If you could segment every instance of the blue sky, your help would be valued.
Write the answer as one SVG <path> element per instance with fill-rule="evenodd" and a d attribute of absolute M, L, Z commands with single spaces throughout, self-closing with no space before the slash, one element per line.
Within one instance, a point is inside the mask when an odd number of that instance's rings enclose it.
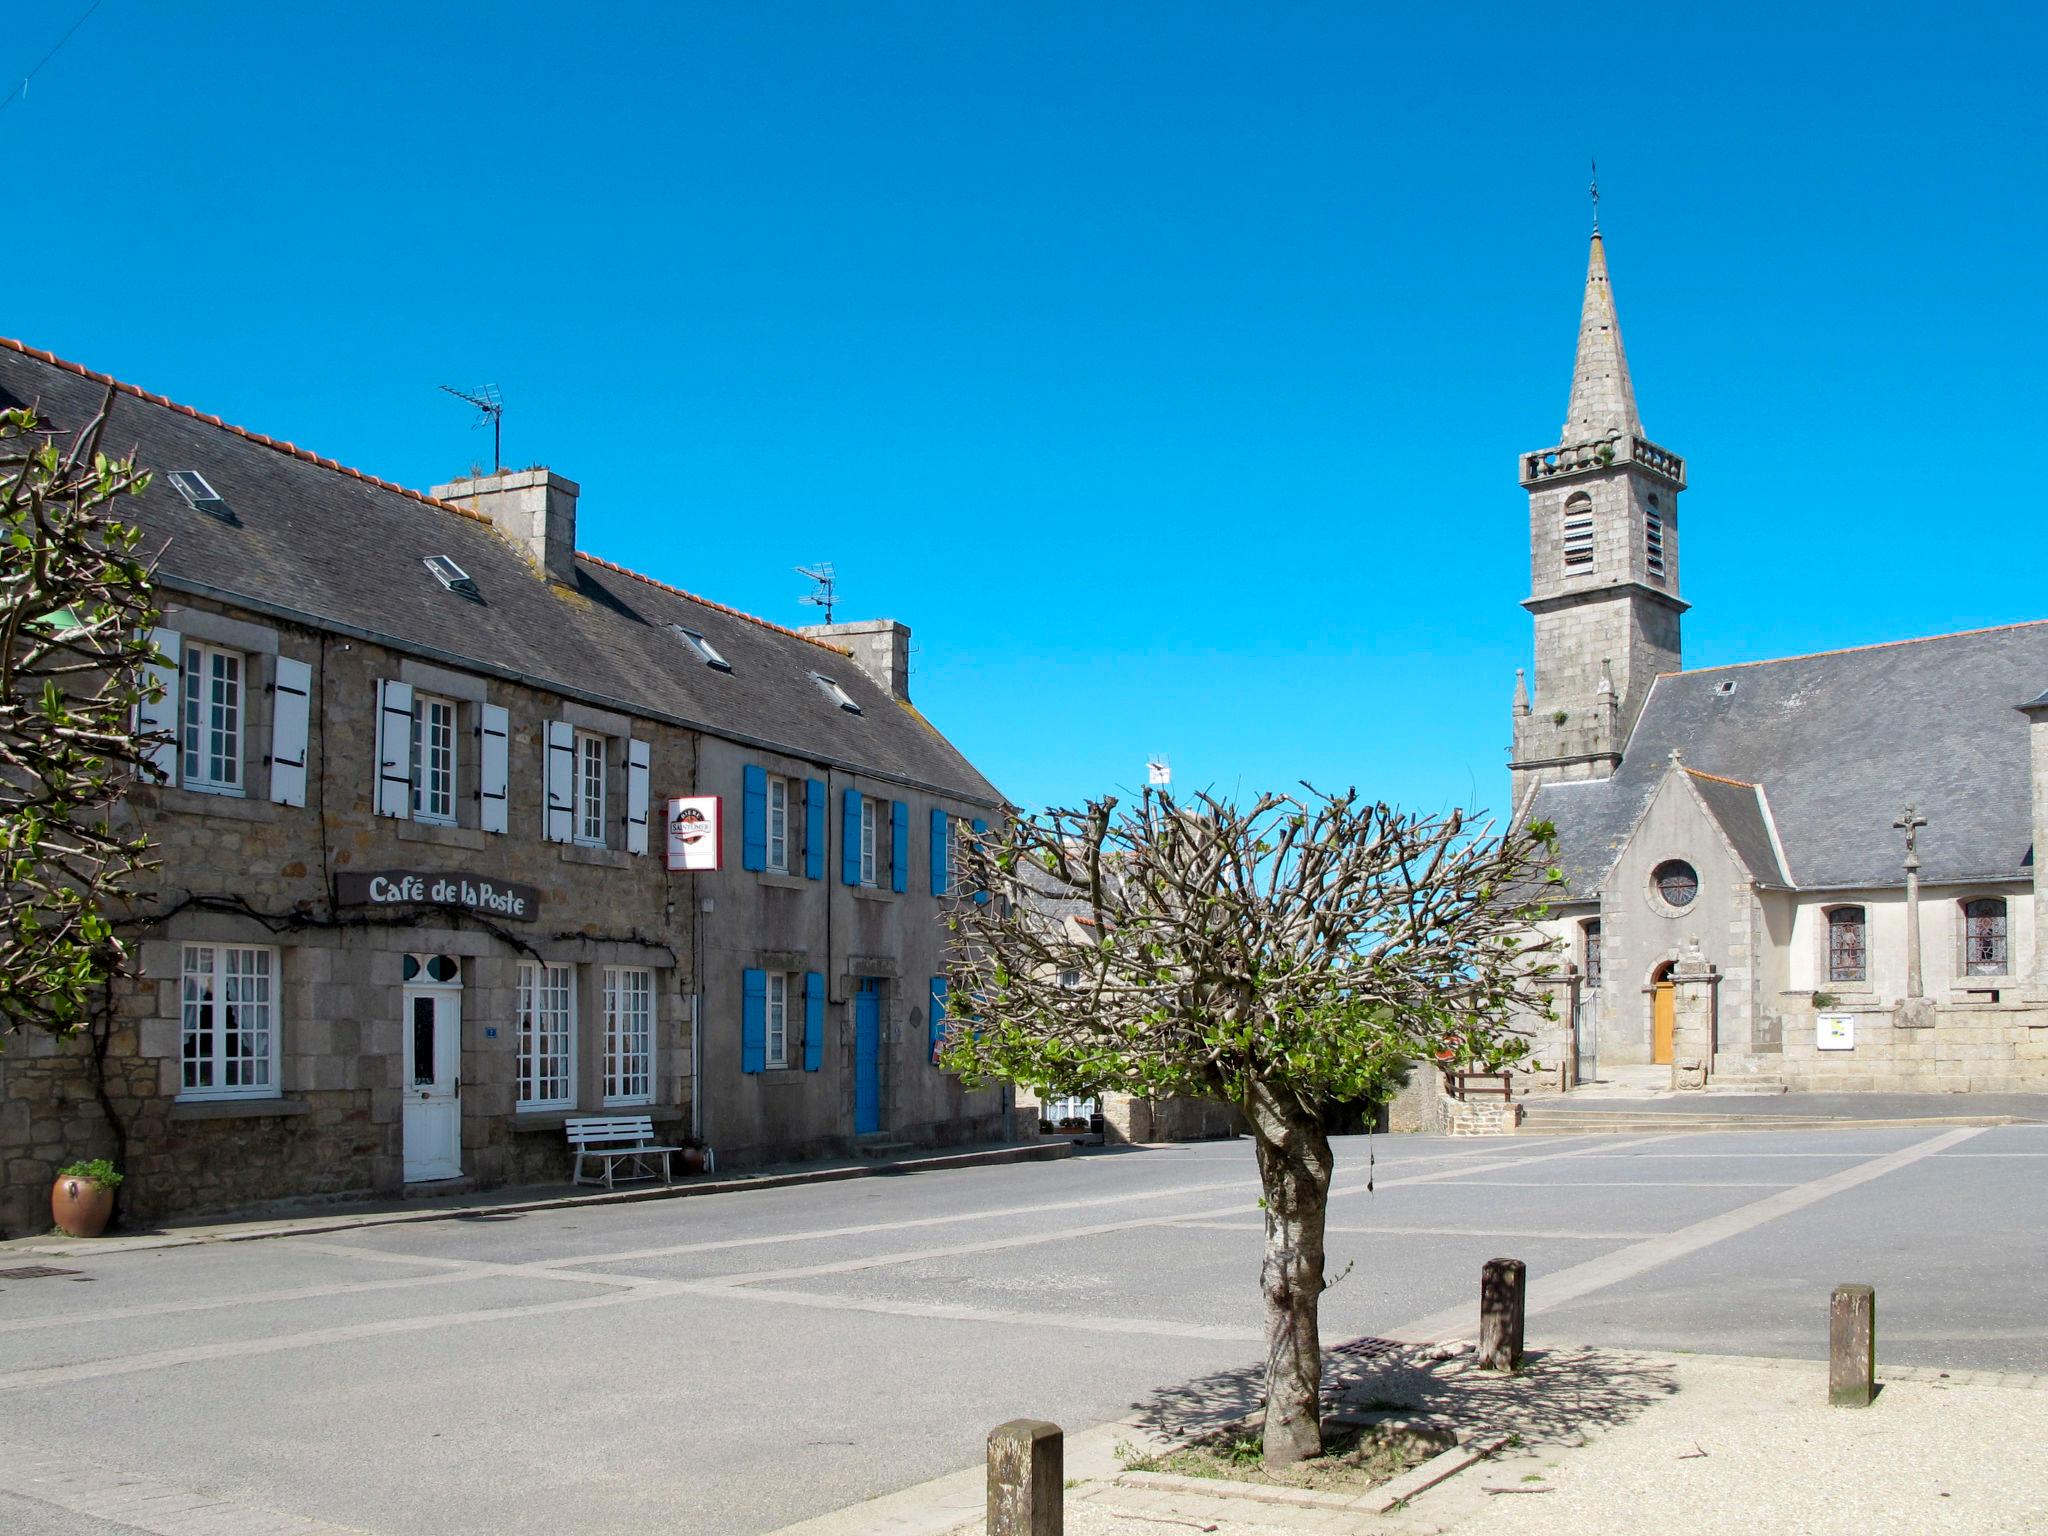
<path fill-rule="evenodd" d="M 1641 6 L 1558 26 L 1555 8 L 1376 17 L 1366 5 L 613 5 L 103 4 L 0 119 L 17 209 L 40 233 L 12 243 L 0 331 L 373 472 L 424 488 L 489 455 L 488 435 L 437 384 L 502 388 L 509 464 L 546 463 L 582 484 L 582 547 L 776 620 L 806 622 L 795 563 L 834 560 L 848 617 L 892 615 L 914 627 L 915 698 L 1012 797 L 1032 805 L 1140 783 L 1147 753 L 1169 753 L 1181 785 L 1344 784 L 1423 806 L 1500 804 L 1513 670 L 1528 654 L 1526 515 L 1515 455 L 1552 442 L 1563 417 L 1585 254 L 1587 154 L 1598 152 L 1613 277 L 1646 429 L 1691 462 L 1683 520 L 1687 664 L 1698 666 L 2048 616 L 2041 590 L 2046 93 L 2037 78 L 2048 27 L 2019 7 L 1779 6 L 1659 19 Z M 74 21 L 83 3 L 17 0 L 0 51 L 0 81 L 18 79 Z"/>

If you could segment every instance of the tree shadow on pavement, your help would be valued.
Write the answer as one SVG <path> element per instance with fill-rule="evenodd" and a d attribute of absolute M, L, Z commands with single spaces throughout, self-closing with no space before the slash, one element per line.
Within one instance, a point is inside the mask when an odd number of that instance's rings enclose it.
<path fill-rule="evenodd" d="M 1575 1443 L 1580 1438 L 1624 1423 L 1680 1390 L 1670 1360 L 1623 1351 L 1577 1348 L 1528 1351 L 1521 1368 L 1512 1374 L 1478 1370 L 1470 1352 L 1436 1360 L 1440 1348 L 1365 1337 L 1325 1351 L 1324 1412 L 1400 1409 L 1445 1422 L 1465 1435 L 1518 1436 L 1523 1443 Z M 1261 1408 L 1262 1369 L 1252 1367 L 1209 1375 L 1156 1393 L 1134 1405 L 1134 1421 L 1153 1434 L 1177 1441 L 1257 1419 Z"/>

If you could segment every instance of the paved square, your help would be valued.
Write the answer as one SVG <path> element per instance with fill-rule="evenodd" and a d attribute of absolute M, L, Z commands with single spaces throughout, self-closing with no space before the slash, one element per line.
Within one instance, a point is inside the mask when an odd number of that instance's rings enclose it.
<path fill-rule="evenodd" d="M 989 1426 L 1028 1413 L 1080 1430 L 1259 1357 L 1259 1216 L 1249 1143 L 1237 1141 L 638 1204 L 382 1227 L 314 1237 L 66 1258 L 80 1276 L 0 1282 L 0 1529 L 31 1536 L 128 1531 L 455 1533 L 759 1533 L 976 1463 Z M 2048 1125 L 1438 1141 L 1411 1137 L 1339 1142 L 1324 1335 L 1433 1337 L 1471 1324 L 1480 1262 L 1507 1253 L 1531 1265 L 1531 1340 L 1815 1358 L 1824 1355 L 1828 1289 L 1846 1279 L 1877 1286 L 1882 1361 L 2048 1372 L 2048 1317 L 2034 1279 L 2048 1262 Z M 80 1458 L 110 1475 L 65 1478 Z"/>

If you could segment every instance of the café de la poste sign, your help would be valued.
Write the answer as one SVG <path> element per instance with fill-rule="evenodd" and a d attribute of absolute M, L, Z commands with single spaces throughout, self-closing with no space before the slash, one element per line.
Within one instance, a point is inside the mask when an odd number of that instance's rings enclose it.
<path fill-rule="evenodd" d="M 466 875 L 409 871 L 345 872 L 337 874 L 337 900 L 340 905 L 385 908 L 419 905 L 454 908 L 517 921 L 537 921 L 541 904 L 540 891 L 533 886 Z"/>

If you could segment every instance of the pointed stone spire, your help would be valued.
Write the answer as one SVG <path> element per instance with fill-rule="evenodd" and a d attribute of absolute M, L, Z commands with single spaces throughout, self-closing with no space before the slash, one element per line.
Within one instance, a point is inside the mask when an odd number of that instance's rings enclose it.
<path fill-rule="evenodd" d="M 1619 433 L 1642 434 L 1606 264 L 1602 237 L 1596 229 L 1592 238 L 1571 395 L 1561 443 L 1571 445 L 1604 440 Z"/>
<path fill-rule="evenodd" d="M 1531 703 L 1526 681 L 1525 669 L 1517 667 L 1515 675 L 1516 680 L 1513 701 L 1513 714 L 1519 717 L 1528 715 L 1531 710 Z"/>

